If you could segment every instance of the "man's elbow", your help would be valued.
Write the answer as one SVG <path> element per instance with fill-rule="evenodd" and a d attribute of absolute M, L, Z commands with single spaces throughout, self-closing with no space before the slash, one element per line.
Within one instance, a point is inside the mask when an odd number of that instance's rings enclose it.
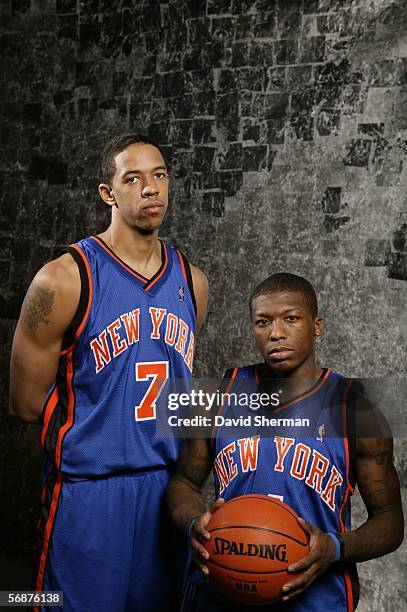
<path fill-rule="evenodd" d="M 386 554 L 392 553 L 400 547 L 404 539 L 404 516 L 401 510 L 401 514 L 402 515 L 398 514 L 393 530 L 393 537 L 389 543 L 389 549 Z"/>
<path fill-rule="evenodd" d="M 403 528 L 401 529 L 400 530 L 399 536 L 396 541 L 395 544 L 395 546 L 393 550 L 395 550 L 399 548 L 403 542 L 404 538 L 404 525 L 403 523 Z"/>
<path fill-rule="evenodd" d="M 9 408 L 8 412 L 9 416 L 16 418 L 25 422 L 32 423 L 40 423 L 41 419 L 41 414 L 39 414 L 38 410 L 28 404 L 15 401 L 13 398 L 10 398 L 9 403 Z"/>

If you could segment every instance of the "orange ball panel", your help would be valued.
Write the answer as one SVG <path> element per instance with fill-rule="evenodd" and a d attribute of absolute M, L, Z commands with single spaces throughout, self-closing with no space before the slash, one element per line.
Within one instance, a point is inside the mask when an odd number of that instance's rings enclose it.
<path fill-rule="evenodd" d="M 216 511 L 207 527 L 212 536 L 204 545 L 211 557 L 207 563 L 210 573 L 209 580 L 230 600 L 249 605 L 265 605 L 281 598 L 281 587 L 291 579 L 286 567 L 305 557 L 309 553 L 308 536 L 297 522 L 297 514 L 286 504 L 270 496 L 253 494 L 238 497 L 227 502 Z"/>

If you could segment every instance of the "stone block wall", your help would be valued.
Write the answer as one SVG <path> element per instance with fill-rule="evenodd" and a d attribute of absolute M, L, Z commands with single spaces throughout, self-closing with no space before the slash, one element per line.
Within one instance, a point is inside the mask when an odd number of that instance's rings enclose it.
<path fill-rule="evenodd" d="M 201 375 L 217 375 L 226 367 L 257 359 L 251 335 L 246 300 L 252 286 L 272 272 L 286 270 L 304 275 L 316 285 L 327 328 L 320 345 L 321 362 L 352 376 L 406 376 L 407 298 L 407 3 L 403 0 L 145 0 L 2 0 L 0 7 L 1 39 L 1 108 L 0 343 L 2 408 L 5 414 L 8 377 L 8 356 L 12 334 L 24 293 L 36 270 L 68 243 L 106 228 L 109 213 L 97 196 L 97 159 L 104 142 L 113 135 L 128 130 L 144 130 L 161 143 L 171 161 L 171 202 L 162 235 L 178 244 L 209 276 L 211 287 L 209 315 L 198 346 L 196 372 Z M 32 544 L 40 457 L 35 429 L 5 420 L 0 435 L 1 474 L 8 501 L 2 508 L 3 541 L 25 546 Z M 397 554 L 362 565 L 362 610 L 403 610 L 407 596 L 405 583 L 406 545 Z M 396 439 L 396 459 L 405 493 L 407 444 Z M 355 523 L 363 520 L 362 504 L 356 498 Z"/>

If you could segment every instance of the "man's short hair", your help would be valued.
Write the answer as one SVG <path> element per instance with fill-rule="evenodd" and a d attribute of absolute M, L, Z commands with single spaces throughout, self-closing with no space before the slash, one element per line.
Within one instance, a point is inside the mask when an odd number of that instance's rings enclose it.
<path fill-rule="evenodd" d="M 312 317 L 316 317 L 318 313 L 318 304 L 316 294 L 314 289 L 310 282 L 301 276 L 283 272 L 285 273 L 277 273 L 270 276 L 257 285 L 251 294 L 249 305 L 251 306 L 253 299 L 261 295 L 266 295 L 279 292 L 297 292 L 302 294 L 308 304 Z"/>
<path fill-rule="evenodd" d="M 108 142 L 103 150 L 100 161 L 100 179 L 102 183 L 112 184 L 111 183 L 116 170 L 115 157 L 132 144 L 148 144 L 157 148 L 161 154 L 168 169 L 168 165 L 163 152 L 159 145 L 146 135 L 138 133 L 129 133 L 117 136 Z"/>

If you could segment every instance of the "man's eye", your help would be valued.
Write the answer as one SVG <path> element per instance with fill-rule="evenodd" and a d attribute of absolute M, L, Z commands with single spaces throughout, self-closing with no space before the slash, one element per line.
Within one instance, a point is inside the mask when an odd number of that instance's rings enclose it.
<path fill-rule="evenodd" d="M 265 327 L 263 326 L 267 325 L 268 321 L 265 319 L 260 319 L 256 321 L 256 325 L 261 327 Z"/>
<path fill-rule="evenodd" d="M 160 180 L 166 179 L 168 176 L 167 174 L 162 172 L 157 172 L 155 176 Z"/>
<path fill-rule="evenodd" d="M 133 183 L 138 183 L 140 181 L 139 177 L 133 176 L 128 179 L 128 182 Z"/>
<path fill-rule="evenodd" d="M 295 321 L 298 320 L 299 317 L 292 315 L 291 315 L 287 317 L 287 320 L 291 321 Z"/>

